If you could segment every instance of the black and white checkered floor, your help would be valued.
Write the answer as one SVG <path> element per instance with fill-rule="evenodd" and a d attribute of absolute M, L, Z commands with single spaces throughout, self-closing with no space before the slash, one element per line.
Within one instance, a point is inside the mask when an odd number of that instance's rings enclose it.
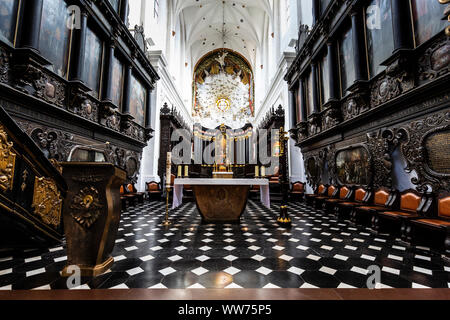
<path fill-rule="evenodd" d="M 163 219 L 165 207 L 163 202 L 148 202 L 134 208 L 123 214 L 114 252 L 115 263 L 110 271 L 93 279 L 82 279 L 80 289 L 109 288 L 280 288 L 367 288 L 368 267 L 375 265 L 381 269 L 381 282 L 377 287 L 408 288 L 450 288 L 450 264 L 442 259 L 440 254 L 426 248 L 407 248 L 392 237 L 372 234 L 368 229 L 342 221 L 300 203 L 290 203 L 290 211 L 293 222 L 290 229 L 280 228 L 276 222 L 278 208 L 267 209 L 258 202 L 250 201 L 240 225 L 202 225 L 194 203 L 188 203 L 171 212 L 172 226 L 166 229 L 160 225 Z M 18 251 L 0 251 L 0 290 L 39 289 L 67 289 L 66 280 L 60 277 L 60 272 L 66 264 L 66 250 L 61 246 L 55 248 Z"/>

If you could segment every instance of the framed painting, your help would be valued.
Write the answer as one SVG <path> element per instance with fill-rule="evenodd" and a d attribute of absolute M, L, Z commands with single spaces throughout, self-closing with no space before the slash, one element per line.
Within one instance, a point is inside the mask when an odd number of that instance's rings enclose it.
<path fill-rule="evenodd" d="M 102 68 L 103 43 L 100 38 L 89 28 L 87 28 L 86 37 L 86 48 L 84 57 L 83 74 L 83 79 L 88 87 L 92 90 L 91 93 L 94 96 L 98 98 L 100 91 L 100 83 Z"/>
<path fill-rule="evenodd" d="M 14 46 L 14 42 L 16 30 L 16 24 L 19 5 L 19 0 L 0 0 L 0 39 Z"/>
<path fill-rule="evenodd" d="M 444 15 L 444 10 L 446 9 L 446 5 L 442 4 L 438 1 L 422 0 L 411 0 L 411 6 L 412 12 L 416 46 L 418 46 L 424 43 L 438 33 L 446 28 L 448 21 L 443 19 Z"/>
<path fill-rule="evenodd" d="M 111 80 L 112 92 L 112 102 L 120 109 L 122 105 L 123 89 L 124 71 L 124 67 L 120 60 L 115 56 L 113 56 L 112 59 L 112 76 Z"/>
<path fill-rule="evenodd" d="M 146 125 L 145 124 L 145 111 L 147 90 L 137 78 L 132 74 L 131 80 L 131 84 L 130 107 L 130 113 L 134 118 L 136 123 L 142 126 Z"/>
<path fill-rule="evenodd" d="M 371 158 L 367 149 L 361 145 L 362 146 L 354 146 L 339 150 L 336 154 L 336 173 L 340 184 L 345 185 L 361 185 L 366 186 L 371 183 Z"/>
<path fill-rule="evenodd" d="M 347 94 L 347 90 L 354 82 L 356 78 L 354 60 L 353 39 L 352 30 L 349 28 L 343 35 L 339 42 L 339 56 L 340 72 L 341 82 L 342 96 L 345 96 Z"/>
<path fill-rule="evenodd" d="M 39 44 L 39 49 L 42 55 L 52 63 L 51 69 L 60 76 L 66 78 L 68 71 L 69 49 L 69 45 L 71 34 L 71 30 L 67 26 L 67 21 L 69 17 L 69 13 L 65 1 L 59 0 L 44 0 L 43 7 L 40 33 Z"/>

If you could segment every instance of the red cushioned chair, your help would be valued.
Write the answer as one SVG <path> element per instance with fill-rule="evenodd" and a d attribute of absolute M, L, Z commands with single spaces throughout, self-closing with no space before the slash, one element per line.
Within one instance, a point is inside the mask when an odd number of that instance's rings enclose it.
<path fill-rule="evenodd" d="M 290 196 L 291 200 L 300 201 L 301 201 L 304 199 L 305 185 L 303 182 L 296 181 L 298 182 L 293 183 L 293 184 L 290 191 Z"/>
<path fill-rule="evenodd" d="M 325 200 L 330 199 L 337 198 L 339 194 L 339 187 L 332 185 L 327 188 L 327 193 L 324 195 L 319 196 L 314 198 L 314 204 L 315 208 L 319 209 L 323 208 L 323 203 L 324 205 Z"/>
<path fill-rule="evenodd" d="M 325 195 L 327 191 L 327 186 L 323 184 L 320 184 L 316 189 L 314 194 L 305 194 L 305 199 L 307 204 L 312 205 L 313 205 L 314 201 L 315 198 L 321 196 Z"/>
<path fill-rule="evenodd" d="M 349 215 L 353 208 L 363 206 L 367 204 L 369 202 L 371 193 L 370 191 L 360 187 L 354 191 L 354 200 L 352 201 L 343 201 L 336 203 L 335 209 L 335 213 L 337 217 L 341 217 L 344 216 Z"/>
<path fill-rule="evenodd" d="M 161 200 L 162 195 L 162 191 L 160 183 L 154 182 L 156 181 L 146 182 L 147 187 L 147 191 L 148 197 L 150 200 L 153 199 Z"/>
<path fill-rule="evenodd" d="M 323 205 L 323 209 L 327 212 L 334 212 L 334 210 L 337 204 L 341 202 L 346 202 L 351 201 L 354 193 L 353 190 L 348 187 L 344 186 L 343 186 L 339 188 L 339 191 L 338 198 L 326 199 L 324 200 Z"/>
<path fill-rule="evenodd" d="M 369 205 L 358 206 L 353 208 L 350 214 L 351 221 L 354 223 L 371 221 L 376 213 L 380 211 L 386 211 L 391 210 L 396 202 L 397 198 L 397 192 L 383 187 L 381 187 L 375 191 L 373 198 L 373 203 Z"/>
<path fill-rule="evenodd" d="M 128 184 L 126 190 L 127 188 L 127 194 L 134 195 L 139 203 L 143 203 L 144 202 L 144 198 L 145 194 L 144 192 L 138 192 L 134 185 L 132 184 Z"/>

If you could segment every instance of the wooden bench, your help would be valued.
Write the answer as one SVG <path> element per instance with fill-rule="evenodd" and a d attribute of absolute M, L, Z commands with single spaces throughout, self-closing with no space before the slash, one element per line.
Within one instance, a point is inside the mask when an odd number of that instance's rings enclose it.
<path fill-rule="evenodd" d="M 327 190 L 327 186 L 323 184 L 320 184 L 316 189 L 314 194 L 305 194 L 305 199 L 307 204 L 312 205 L 313 205 L 314 201 L 315 198 L 319 196 L 325 195 Z"/>
<path fill-rule="evenodd" d="M 351 201 L 354 193 L 353 190 L 346 186 L 343 186 L 339 188 L 338 198 L 325 199 L 323 203 L 323 210 L 327 212 L 334 212 L 334 210 L 337 204 L 341 202 L 346 202 Z"/>
<path fill-rule="evenodd" d="M 407 223 L 408 220 L 420 218 L 423 213 L 422 210 L 427 200 L 427 196 L 414 190 L 411 189 L 403 191 L 400 195 L 400 204 L 398 210 L 377 211 L 372 221 L 372 228 L 378 232 L 382 226 L 389 227 L 382 222 L 389 222 L 394 224 L 399 227 L 401 238 L 404 241 L 410 241 L 410 227 Z M 392 228 L 388 231 L 397 232 Z"/>
<path fill-rule="evenodd" d="M 354 197 L 353 201 L 343 201 L 336 203 L 335 208 L 335 213 L 337 217 L 341 217 L 349 215 L 353 208 L 366 205 L 369 202 L 371 193 L 370 191 L 361 187 L 358 187 L 354 192 Z"/>
<path fill-rule="evenodd" d="M 410 223 L 415 229 L 420 228 L 433 231 L 438 232 L 444 236 L 444 247 L 446 258 L 450 260 L 450 192 L 446 191 L 439 194 L 436 198 L 436 205 L 431 217 L 426 217 L 410 221 Z M 416 241 L 414 234 L 412 241 Z M 415 233 L 413 230 L 411 233 Z"/>
<path fill-rule="evenodd" d="M 353 223 L 361 222 L 365 220 L 372 221 L 375 214 L 380 211 L 386 211 L 391 210 L 397 198 L 397 192 L 382 187 L 377 189 L 374 193 L 373 198 L 373 203 L 369 205 L 357 206 L 353 208 L 350 214 L 350 218 Z"/>
<path fill-rule="evenodd" d="M 298 182 L 293 183 L 293 184 L 290 191 L 290 199 L 296 201 L 303 201 L 305 192 L 305 184 L 302 182 L 296 181 Z"/>
<path fill-rule="evenodd" d="M 325 200 L 335 198 L 337 197 L 339 193 L 339 188 L 336 186 L 332 185 L 327 188 L 327 191 L 325 195 L 318 196 L 313 199 L 314 205 L 314 207 L 318 209 L 322 209 L 324 204 Z"/>

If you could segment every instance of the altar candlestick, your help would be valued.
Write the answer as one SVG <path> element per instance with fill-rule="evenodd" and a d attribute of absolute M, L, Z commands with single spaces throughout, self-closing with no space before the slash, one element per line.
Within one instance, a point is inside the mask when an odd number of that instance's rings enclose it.
<path fill-rule="evenodd" d="M 169 188 L 170 187 L 171 181 L 171 152 L 168 152 L 167 154 L 166 171 L 166 184 Z"/>

